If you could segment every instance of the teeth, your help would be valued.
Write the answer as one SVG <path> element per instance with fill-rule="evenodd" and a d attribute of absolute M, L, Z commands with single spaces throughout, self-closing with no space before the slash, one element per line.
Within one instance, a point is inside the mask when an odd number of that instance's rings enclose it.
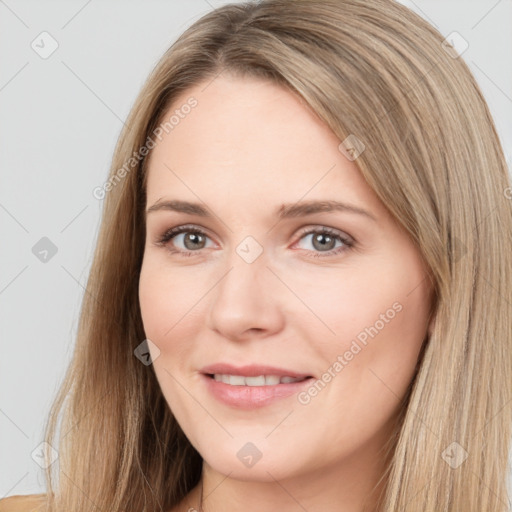
<path fill-rule="evenodd" d="M 279 376 L 275 376 L 269 375 L 271 376 L 265 376 L 265 381 L 264 385 L 276 385 L 280 383 L 280 379 Z"/>
<path fill-rule="evenodd" d="M 221 374 L 214 374 L 214 380 L 236 386 L 268 386 L 302 381 L 306 378 L 295 378 L 288 376 L 283 376 L 283 377 L 272 375 L 264 376 L 266 375 L 256 376 L 245 376 Z"/>
<path fill-rule="evenodd" d="M 251 377 L 240 377 L 244 382 L 245 380 L 246 385 L 251 386 L 262 386 L 266 385 L 266 380 L 265 376 L 256 376 Z"/>

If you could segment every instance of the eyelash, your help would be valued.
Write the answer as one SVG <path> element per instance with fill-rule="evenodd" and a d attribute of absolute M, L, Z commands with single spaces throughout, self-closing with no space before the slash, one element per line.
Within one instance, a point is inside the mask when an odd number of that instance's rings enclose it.
<path fill-rule="evenodd" d="M 316 258 L 323 257 L 332 257 L 354 248 L 355 242 L 351 239 L 344 236 L 339 232 L 330 228 L 324 227 L 316 229 L 306 228 L 300 233 L 299 240 L 310 234 L 325 234 L 340 240 L 343 244 L 343 246 L 323 252 L 306 251 L 309 252 L 314 252 L 314 255 L 307 254 L 308 257 Z M 194 226 L 188 225 L 183 225 L 169 229 L 157 240 L 156 244 L 160 246 L 164 246 L 174 237 L 182 233 L 195 233 L 209 238 L 207 234 L 202 230 Z M 186 251 L 178 249 L 167 249 L 172 253 L 184 257 L 190 257 L 195 255 L 200 252 L 200 249 L 195 251 Z"/>

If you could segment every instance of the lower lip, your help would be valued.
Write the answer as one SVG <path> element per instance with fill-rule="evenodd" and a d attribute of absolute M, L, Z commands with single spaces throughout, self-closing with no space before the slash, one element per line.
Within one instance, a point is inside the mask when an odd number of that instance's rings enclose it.
<path fill-rule="evenodd" d="M 314 378 L 308 378 L 303 381 L 267 386 L 237 386 L 224 383 L 202 373 L 202 377 L 205 382 L 208 389 L 217 399 L 225 404 L 239 408 L 246 409 L 253 409 L 262 407 L 270 404 L 280 399 L 288 397 L 297 393 L 311 384 Z"/>

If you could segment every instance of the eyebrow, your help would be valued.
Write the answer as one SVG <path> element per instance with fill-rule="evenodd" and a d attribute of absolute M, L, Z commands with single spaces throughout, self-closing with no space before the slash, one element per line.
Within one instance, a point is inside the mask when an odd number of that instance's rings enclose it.
<path fill-rule="evenodd" d="M 293 218 L 305 216 L 323 212 L 331 212 L 338 211 L 357 214 L 364 216 L 377 222 L 376 216 L 367 211 L 354 205 L 333 200 L 314 201 L 312 200 L 295 203 L 283 204 L 277 209 L 275 214 L 280 220 L 288 218 Z M 204 217 L 214 217 L 209 209 L 198 203 L 176 200 L 159 200 L 146 210 L 146 215 L 152 212 L 164 210 L 167 211 L 174 211 Z"/>

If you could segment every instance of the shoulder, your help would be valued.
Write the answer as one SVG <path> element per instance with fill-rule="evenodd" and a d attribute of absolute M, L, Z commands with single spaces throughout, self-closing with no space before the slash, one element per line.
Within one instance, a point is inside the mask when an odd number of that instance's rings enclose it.
<path fill-rule="evenodd" d="M 7 497 L 0 500 L 0 512 L 36 512 L 45 502 L 46 494 L 32 494 L 30 495 L 19 495 Z"/>

